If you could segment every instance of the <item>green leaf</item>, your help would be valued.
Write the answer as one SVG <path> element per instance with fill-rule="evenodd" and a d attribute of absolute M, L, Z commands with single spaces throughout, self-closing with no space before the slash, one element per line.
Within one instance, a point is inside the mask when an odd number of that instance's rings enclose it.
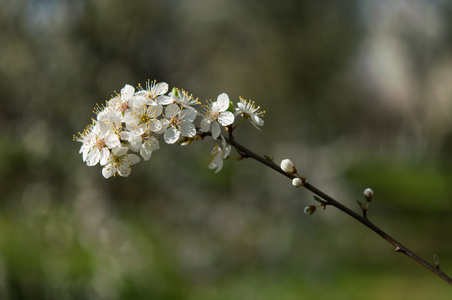
<path fill-rule="evenodd" d="M 179 98 L 179 96 L 180 96 L 177 88 L 175 87 L 173 87 L 171 93 L 175 96 Z"/>
<path fill-rule="evenodd" d="M 230 111 L 230 112 L 234 113 L 234 104 L 231 100 L 228 108 L 226 111 Z"/>
<path fill-rule="evenodd" d="M 363 203 L 361 201 L 357 200 L 356 200 L 359 205 L 361 209 L 364 209 Z"/>
<path fill-rule="evenodd" d="M 317 201 L 321 203 L 324 203 L 325 201 L 318 197 L 314 195 L 313 194 L 313 198 Z"/>

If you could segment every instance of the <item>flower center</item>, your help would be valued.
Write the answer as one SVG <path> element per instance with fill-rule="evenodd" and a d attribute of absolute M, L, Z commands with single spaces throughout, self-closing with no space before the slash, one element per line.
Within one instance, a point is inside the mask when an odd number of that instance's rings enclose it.
<path fill-rule="evenodd" d="M 150 120 L 151 119 L 149 115 L 145 114 L 142 114 L 140 117 L 140 123 L 143 124 L 147 124 Z"/>
<path fill-rule="evenodd" d="M 173 116 L 175 117 L 171 118 L 170 123 L 171 126 L 176 128 L 177 127 L 180 125 L 181 121 L 177 116 Z"/>
<path fill-rule="evenodd" d="M 98 139 L 95 144 L 95 146 L 97 149 L 101 149 L 106 146 L 105 140 L 102 138 L 100 139 Z"/>
<path fill-rule="evenodd" d="M 125 101 L 121 103 L 119 109 L 121 113 L 122 111 L 122 113 L 126 111 L 129 107 L 128 103 L 129 102 Z"/>

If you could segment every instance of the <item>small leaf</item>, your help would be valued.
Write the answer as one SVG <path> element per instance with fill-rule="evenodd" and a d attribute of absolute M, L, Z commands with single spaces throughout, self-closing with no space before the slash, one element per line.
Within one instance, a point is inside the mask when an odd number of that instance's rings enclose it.
<path fill-rule="evenodd" d="M 264 158 L 269 161 L 273 161 L 273 157 L 267 156 L 269 155 L 264 155 Z"/>
<path fill-rule="evenodd" d="M 361 209 L 364 209 L 364 206 L 362 202 L 358 200 L 356 200 L 359 205 Z"/>
<path fill-rule="evenodd" d="M 317 201 L 321 203 L 324 203 L 325 201 L 318 197 L 314 195 L 313 194 L 313 198 Z"/>
<path fill-rule="evenodd" d="M 174 96 L 179 97 L 179 93 L 177 88 L 175 87 L 173 87 L 171 92 Z"/>
<path fill-rule="evenodd" d="M 231 101 L 230 101 L 228 109 L 225 111 L 229 111 L 233 113 L 234 113 L 234 103 Z"/>

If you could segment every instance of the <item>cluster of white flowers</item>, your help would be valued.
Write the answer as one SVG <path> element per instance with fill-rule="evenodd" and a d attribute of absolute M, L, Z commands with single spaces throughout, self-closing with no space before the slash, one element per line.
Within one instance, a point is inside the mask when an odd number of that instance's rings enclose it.
<path fill-rule="evenodd" d="M 185 144 L 197 139 L 201 133 L 209 133 L 215 140 L 221 136 L 222 146 L 216 144 L 212 152 L 209 168 L 216 169 L 216 173 L 222 169 L 224 159 L 229 156 L 231 148 L 221 134 L 221 128 L 232 124 L 237 116 L 247 119 L 257 128 L 265 123 L 261 117 L 264 112 L 259 112 L 259 107 L 255 107 L 254 102 L 248 101 L 241 98 L 235 109 L 227 94 L 221 93 L 215 102 L 210 101 L 204 107 L 204 113 L 192 107 L 201 103 L 185 91 L 174 88 L 168 93 L 168 84 L 164 82 L 148 81 L 146 88 L 140 86 L 136 89 L 130 85 L 125 85 L 120 94 L 113 97 L 104 105 L 97 108 L 95 112 L 97 116 L 88 127 L 73 140 L 83 143 L 80 150 L 84 162 L 89 166 L 100 164 L 103 168 L 102 173 L 105 178 L 118 175 L 126 177 L 130 174 L 132 166 L 141 160 L 137 154 L 129 153 L 129 150 L 140 154 L 143 159 L 150 160 L 152 152 L 160 148 L 159 138 L 163 135 L 163 140 L 168 144 L 174 144 L 178 142 Z M 193 123 L 198 116 L 202 118 L 198 129 Z"/>

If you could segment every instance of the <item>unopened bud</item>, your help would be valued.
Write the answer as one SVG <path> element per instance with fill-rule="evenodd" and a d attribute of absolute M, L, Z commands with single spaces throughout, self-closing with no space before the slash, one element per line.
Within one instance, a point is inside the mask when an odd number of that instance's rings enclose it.
<path fill-rule="evenodd" d="M 281 161 L 281 169 L 286 172 L 292 174 L 298 173 L 293 162 L 289 159 L 285 159 Z"/>
<path fill-rule="evenodd" d="M 292 180 L 292 185 L 296 187 L 299 187 L 303 185 L 303 183 L 301 179 L 297 177 Z"/>
<path fill-rule="evenodd" d="M 374 194 L 373 190 L 369 188 L 366 188 L 364 191 L 364 196 L 367 202 L 371 202 L 373 198 Z"/>
<path fill-rule="evenodd" d="M 310 215 L 312 215 L 315 211 L 317 207 L 314 205 L 308 205 L 310 206 L 306 206 L 304 210 L 304 213 Z"/>

